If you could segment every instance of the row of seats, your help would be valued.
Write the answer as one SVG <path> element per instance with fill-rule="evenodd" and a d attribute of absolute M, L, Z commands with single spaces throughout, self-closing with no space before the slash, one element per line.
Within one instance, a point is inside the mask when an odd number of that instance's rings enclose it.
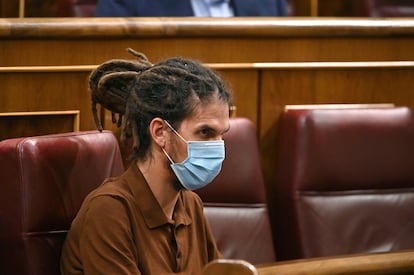
<path fill-rule="evenodd" d="M 414 247 L 412 215 L 414 206 L 414 112 L 407 107 L 387 107 L 383 108 L 341 108 L 288 110 L 282 115 L 279 125 L 279 140 L 274 142 L 278 152 L 277 179 L 265 186 L 261 169 L 256 130 L 252 122 L 244 118 L 231 118 L 231 129 L 224 137 L 227 151 L 222 173 L 207 187 L 197 191 L 205 203 L 205 211 L 220 249 L 226 258 L 245 260 L 255 265 L 285 260 L 345 254 L 400 250 Z M 65 235 L 85 196 L 107 177 L 118 175 L 124 171 L 123 158 L 117 140 L 111 132 L 84 131 L 80 132 L 5 140 L 0 143 L 0 165 L 2 172 L 0 199 L 0 265 L 4 274 L 58 274 L 60 251 Z"/>

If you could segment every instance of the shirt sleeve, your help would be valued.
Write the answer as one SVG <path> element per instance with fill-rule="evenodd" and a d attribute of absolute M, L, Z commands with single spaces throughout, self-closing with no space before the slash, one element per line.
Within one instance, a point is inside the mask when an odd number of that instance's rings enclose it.
<path fill-rule="evenodd" d="M 85 221 L 80 238 L 80 251 L 85 275 L 90 274 L 132 274 L 137 275 L 142 273 L 138 269 L 136 258 L 136 251 L 131 231 L 129 209 L 125 203 L 121 199 L 111 196 L 106 195 L 93 198 L 86 213 Z"/>

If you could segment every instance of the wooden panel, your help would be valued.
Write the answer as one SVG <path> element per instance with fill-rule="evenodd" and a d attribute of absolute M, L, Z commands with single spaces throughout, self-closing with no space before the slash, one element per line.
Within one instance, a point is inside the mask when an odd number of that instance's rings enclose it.
<path fill-rule="evenodd" d="M 259 71 L 254 69 L 246 69 L 224 70 L 222 69 L 220 72 L 223 78 L 227 83 L 229 87 L 233 94 L 234 104 L 236 107 L 236 115 L 249 118 L 256 124 L 258 123 L 259 105 Z"/>
<path fill-rule="evenodd" d="M 274 62 L 323 61 L 381 61 L 414 60 L 414 20 L 381 19 L 373 20 L 336 20 L 260 18 L 225 18 L 221 19 L 201 18 L 140 18 L 128 19 L 122 18 L 110 19 L 106 18 L 34 19 L 0 19 L 0 54 L 1 66 L 56 65 L 95 65 L 113 58 L 132 58 L 124 49 L 131 47 L 148 55 L 151 61 L 155 62 L 163 58 L 179 55 L 198 59 L 207 63 Z"/>
<path fill-rule="evenodd" d="M 96 128 L 92 119 L 90 94 L 88 90 L 87 79 L 91 71 L 96 66 L 49 66 L 45 67 L 37 66 L 27 67 L 0 67 L 0 83 L 2 83 L 2 92 L 0 95 L 0 110 L 6 112 L 29 111 L 62 110 L 74 109 L 75 108 L 81 110 L 82 116 L 80 123 L 80 130 L 88 130 Z M 258 100 L 259 96 L 258 93 L 259 75 L 257 69 L 234 66 L 228 68 L 212 64 L 211 67 L 216 68 L 226 81 L 229 88 L 233 92 L 234 102 L 237 108 L 237 115 L 250 118 L 254 123 L 258 123 Z M 119 134 L 116 125 L 112 125 L 111 120 L 111 114 L 108 112 L 104 112 L 102 121 L 105 129 L 112 130 Z"/>
<path fill-rule="evenodd" d="M 61 111 L 39 112 L 27 112 L 5 113 L 0 113 L 0 140 L 17 137 L 24 137 L 59 133 L 79 131 L 79 110 L 73 111 Z"/>
<path fill-rule="evenodd" d="M 91 65 L 98 64 L 113 58 L 122 58 L 133 59 L 124 49 L 131 47 L 146 54 L 150 60 L 154 63 L 161 59 L 173 56 L 183 56 L 198 59 L 203 62 L 211 63 L 250 62 L 291 62 L 314 61 L 395 61 L 414 60 L 414 38 L 396 37 L 391 39 L 383 38 L 296 38 L 284 39 L 276 37 L 272 39 L 264 38 L 228 38 L 224 39 L 202 38 L 197 39 L 183 38 L 176 38 L 171 40 L 150 38 L 144 39 L 129 39 L 125 38 L 114 40 L 109 43 L 107 39 L 82 40 L 49 40 L 45 39 L 27 40 L 14 39 L 8 40 L 0 40 L 2 66 L 67 65 Z"/>
<path fill-rule="evenodd" d="M 347 103 L 343 104 L 314 104 L 292 105 L 285 105 L 284 111 L 294 110 L 298 110 L 327 109 L 348 109 L 369 108 L 391 108 L 396 107 L 395 104 L 391 103 L 374 103 L 356 104 Z"/>
<path fill-rule="evenodd" d="M 0 0 L 0 17 L 18 17 L 19 15 L 19 1 L 21 0 Z"/>
<path fill-rule="evenodd" d="M 359 63 L 345 64 L 337 63 L 338 67 L 313 67 L 310 63 L 308 69 L 298 67 L 289 69 L 267 69 L 262 72 L 261 84 L 260 127 L 260 146 L 264 173 L 267 184 L 271 183 L 275 175 L 274 168 L 276 157 L 277 125 L 279 117 L 285 105 L 304 104 L 363 103 L 393 103 L 398 106 L 408 106 L 414 108 L 414 84 L 411 80 L 414 76 L 414 65 L 405 68 L 391 67 L 366 67 Z"/>
<path fill-rule="evenodd" d="M 318 0 L 318 10 L 317 15 L 320 16 L 337 16 L 335 17 L 344 16 L 354 16 L 354 0 Z M 366 0 L 356 0 L 362 2 Z"/>
<path fill-rule="evenodd" d="M 313 0 L 291 0 L 287 1 L 289 5 L 288 15 L 295 16 L 311 16 L 312 7 L 311 5 L 311 1 Z"/>
<path fill-rule="evenodd" d="M 38 72 L 29 70 L 21 72 L 0 72 L 0 83 L 2 83 L 2 90 L 0 94 L 0 112 L 20 112 L 49 111 L 80 110 L 81 119 L 80 124 L 80 130 L 86 130 L 95 129 L 91 112 L 91 101 L 87 86 L 87 78 L 90 71 L 60 72 Z"/>
<path fill-rule="evenodd" d="M 25 5 L 24 13 L 24 17 L 56 17 L 57 15 L 57 11 L 58 1 L 56 0 L 24 0 L 24 7 Z"/>

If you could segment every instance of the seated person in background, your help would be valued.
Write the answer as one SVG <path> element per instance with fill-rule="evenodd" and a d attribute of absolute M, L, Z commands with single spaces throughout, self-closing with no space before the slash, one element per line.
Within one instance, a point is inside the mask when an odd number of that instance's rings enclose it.
<path fill-rule="evenodd" d="M 201 274 L 204 266 L 210 261 L 221 257 L 203 211 L 202 201 L 192 190 L 203 187 L 211 182 L 219 173 L 224 156 L 223 134 L 229 130 L 229 112 L 232 98 L 222 81 L 214 72 L 195 61 L 182 58 L 169 58 L 152 66 L 143 54 L 135 52 L 140 61 L 111 60 L 97 67 L 89 77 L 93 101 L 122 116 L 122 139 L 133 137 L 133 162 L 121 176 L 109 179 L 88 195 L 72 224 L 63 248 L 61 260 L 61 274 L 176 274 Z M 97 126 L 101 129 L 99 120 Z"/>
<path fill-rule="evenodd" d="M 161 17 L 176 16 L 219 17 L 244 16 L 285 16 L 287 12 L 286 0 L 98 0 L 95 16 L 102 17 Z"/>

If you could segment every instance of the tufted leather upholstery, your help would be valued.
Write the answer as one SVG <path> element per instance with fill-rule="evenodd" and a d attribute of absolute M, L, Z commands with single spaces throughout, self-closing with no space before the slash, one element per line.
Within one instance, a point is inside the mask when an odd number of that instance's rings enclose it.
<path fill-rule="evenodd" d="M 266 200 L 264 184 L 260 163 L 256 130 L 252 122 L 245 118 L 230 118 L 230 131 L 224 135 L 226 154 L 221 173 L 211 184 L 197 192 L 203 200 L 205 207 L 205 213 L 209 221 L 220 250 L 225 258 L 242 259 L 254 264 L 272 262 L 276 260 L 271 233 Z"/>
<path fill-rule="evenodd" d="M 120 174 L 123 170 L 122 160 L 120 154 L 117 141 L 111 132 L 107 131 L 100 133 L 96 131 L 89 131 L 33 137 L 10 139 L 0 142 L 0 165 L 1 169 L 0 196 L 0 274 L 40 274 L 44 275 L 59 274 L 59 267 L 60 251 L 65 235 L 85 196 L 106 178 Z"/>
<path fill-rule="evenodd" d="M 286 111 L 281 117 L 279 130 L 277 174 L 276 184 L 269 190 L 272 203 L 271 210 L 278 260 L 327 256 L 355 253 L 391 251 L 414 248 L 414 115 L 410 109 L 403 107 L 375 109 L 299 110 Z"/>

